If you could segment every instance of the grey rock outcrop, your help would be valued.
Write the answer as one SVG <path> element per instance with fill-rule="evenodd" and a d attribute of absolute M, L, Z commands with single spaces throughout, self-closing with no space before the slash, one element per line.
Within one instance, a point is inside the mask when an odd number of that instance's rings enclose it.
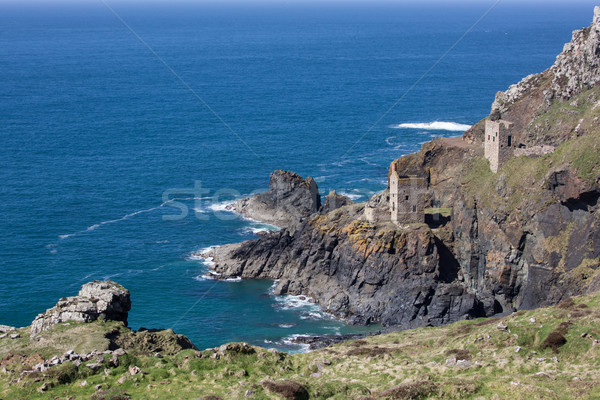
<path fill-rule="evenodd" d="M 461 285 L 450 281 L 456 276 L 455 265 L 445 262 L 444 248 L 425 225 L 399 231 L 391 222 L 376 228 L 361 220 L 363 205 L 357 204 L 326 215 L 313 218 L 294 233 L 284 230 L 271 233 L 255 240 L 216 249 L 213 254 L 216 264 L 213 268 L 224 277 L 279 279 L 275 294 L 311 295 L 327 312 L 346 319 L 355 324 L 367 324 L 376 320 L 384 325 L 394 325 L 406 328 L 428 325 L 437 325 L 459 319 L 484 315 L 481 302 Z"/>
<path fill-rule="evenodd" d="M 289 227 L 319 211 L 321 205 L 317 184 L 311 177 L 305 179 L 293 172 L 277 170 L 271 174 L 268 191 L 240 200 L 233 205 L 232 209 L 249 218 L 282 227 Z"/>
<path fill-rule="evenodd" d="M 346 196 L 340 195 L 334 190 L 327 195 L 320 208 L 319 211 L 320 214 L 326 214 L 332 211 L 341 207 L 349 205 L 354 204 L 354 202 Z"/>
<path fill-rule="evenodd" d="M 129 291 L 116 283 L 111 281 L 94 281 L 83 285 L 77 296 L 63 298 L 57 302 L 56 306 L 37 316 L 31 325 L 31 335 L 34 336 L 56 324 L 67 321 L 84 322 L 90 322 L 100 319 L 122 321 L 127 324 L 128 311 L 130 310 L 131 304 Z"/>
<path fill-rule="evenodd" d="M 505 112 L 514 104 L 542 86 L 547 79 L 551 81 L 549 87 L 543 90 L 543 102 L 548 107 L 554 99 L 561 99 L 568 100 L 574 95 L 593 87 L 600 82 L 600 7 L 595 7 L 593 22 L 589 27 L 574 31 L 570 42 L 566 43 L 562 51 L 557 57 L 555 63 L 546 71 L 540 74 L 531 74 L 518 83 L 510 86 L 505 92 L 498 92 L 492 107 L 492 115 Z"/>
<path fill-rule="evenodd" d="M 0 325 L 0 333 L 4 333 L 16 330 L 16 328 L 11 326 L 4 325 Z"/>
<path fill-rule="evenodd" d="M 594 16 L 592 24 L 587 28 L 574 31 L 571 42 L 565 44 L 563 50 L 558 56 L 555 63 L 551 69 L 554 73 L 554 77 L 552 83 L 552 88 L 556 96 L 565 99 L 569 99 L 572 95 L 588 89 L 600 82 L 600 7 L 596 6 L 594 10 Z"/>

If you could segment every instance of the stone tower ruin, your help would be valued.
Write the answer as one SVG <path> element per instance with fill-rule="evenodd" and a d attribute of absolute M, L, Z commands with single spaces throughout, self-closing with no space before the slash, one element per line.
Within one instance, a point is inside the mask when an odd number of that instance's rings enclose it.
<path fill-rule="evenodd" d="M 514 148 L 514 138 L 511 132 L 512 123 L 504 120 L 498 120 L 494 121 L 487 118 L 485 125 L 484 156 L 490 161 L 490 169 L 495 173 L 513 156 Z"/>
<path fill-rule="evenodd" d="M 389 181 L 390 191 L 390 203 L 391 221 L 397 224 L 408 223 L 423 223 L 425 219 L 424 211 L 425 195 L 427 188 L 426 179 L 415 176 L 399 176 L 395 163 L 393 163 Z"/>

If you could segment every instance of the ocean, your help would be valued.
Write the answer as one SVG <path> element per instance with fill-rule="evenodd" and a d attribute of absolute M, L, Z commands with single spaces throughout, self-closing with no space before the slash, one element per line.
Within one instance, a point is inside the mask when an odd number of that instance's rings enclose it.
<path fill-rule="evenodd" d="M 295 352 L 303 348 L 289 344 L 294 335 L 362 332 L 375 327 L 352 327 L 323 313 L 319 307 L 300 297 L 271 295 L 269 281 L 218 281 L 204 278 L 208 262 L 192 255 L 202 249 L 248 239 L 271 227 L 224 211 L 224 206 L 236 198 L 267 189 L 269 173 L 279 168 L 314 177 L 323 196 L 333 189 L 360 202 L 385 188 L 389 163 L 435 137 L 456 136 L 487 115 L 496 92 L 550 66 L 573 30 L 590 24 L 594 2 L 544 3 L 488 2 L 312 3 L 130 2 L 103 0 L 93 2 L 0 2 L 0 11 L 0 293 L 0 324 L 24 326 L 62 297 L 76 294 L 82 284 L 95 279 L 113 279 L 131 290 L 130 327 L 170 328 L 189 337 L 201 349 L 236 340 Z"/>

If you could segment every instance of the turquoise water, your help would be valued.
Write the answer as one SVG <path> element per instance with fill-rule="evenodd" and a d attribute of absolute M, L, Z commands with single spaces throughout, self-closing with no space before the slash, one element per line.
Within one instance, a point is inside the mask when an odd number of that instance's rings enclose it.
<path fill-rule="evenodd" d="M 21 326 L 29 324 L 36 314 L 54 305 L 59 297 L 76 294 L 80 285 L 93 279 L 114 279 L 131 290 L 133 305 L 129 320 L 132 327 L 172 327 L 202 348 L 234 340 L 293 349 L 284 343 L 294 334 L 350 333 L 362 330 L 323 315 L 317 307 L 297 298 L 272 296 L 266 281 L 218 282 L 200 278 L 207 265 L 190 255 L 202 248 L 254 238 L 263 225 L 220 211 L 229 200 L 267 188 L 269 172 L 285 168 L 316 179 L 323 195 L 333 188 L 359 201 L 384 188 L 389 162 L 435 137 L 460 135 L 462 130 L 487 115 L 495 92 L 551 65 L 572 30 L 590 24 L 593 2 L 533 6 L 499 2 L 461 41 L 457 41 L 489 9 L 493 2 L 457 5 L 282 5 L 210 5 L 108 2 L 139 38 L 100 2 L 54 4 L 4 2 L 0 4 L 0 197 L 0 323 Z M 171 201 L 175 197 L 189 212 L 185 218 Z M 436 121 L 452 124 L 422 125 Z"/>

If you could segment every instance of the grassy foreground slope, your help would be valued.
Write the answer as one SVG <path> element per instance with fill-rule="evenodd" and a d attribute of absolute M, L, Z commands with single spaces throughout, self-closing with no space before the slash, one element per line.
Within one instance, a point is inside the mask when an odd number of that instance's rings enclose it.
<path fill-rule="evenodd" d="M 446 398 L 475 399 L 592 399 L 600 396 L 600 293 L 566 300 L 557 306 L 529 311 L 521 311 L 506 317 L 457 322 L 441 327 L 414 329 L 347 342 L 309 353 L 291 355 L 244 344 L 230 344 L 202 351 L 184 350 L 172 354 L 168 346 L 172 330 L 150 335 L 134 334 L 117 322 L 97 322 L 86 324 L 58 325 L 44 334 L 41 342 L 29 343 L 28 328 L 20 330 L 21 338 L 0 338 L 0 399 L 247 399 L 423 399 Z M 118 357 L 117 368 L 107 360 L 96 371 L 82 363 L 79 367 L 69 362 L 51 368 L 44 372 L 22 373 L 40 360 L 72 348 L 79 353 L 107 349 L 115 336 L 128 353 Z M 163 353 L 156 355 L 155 349 L 162 349 Z"/>

